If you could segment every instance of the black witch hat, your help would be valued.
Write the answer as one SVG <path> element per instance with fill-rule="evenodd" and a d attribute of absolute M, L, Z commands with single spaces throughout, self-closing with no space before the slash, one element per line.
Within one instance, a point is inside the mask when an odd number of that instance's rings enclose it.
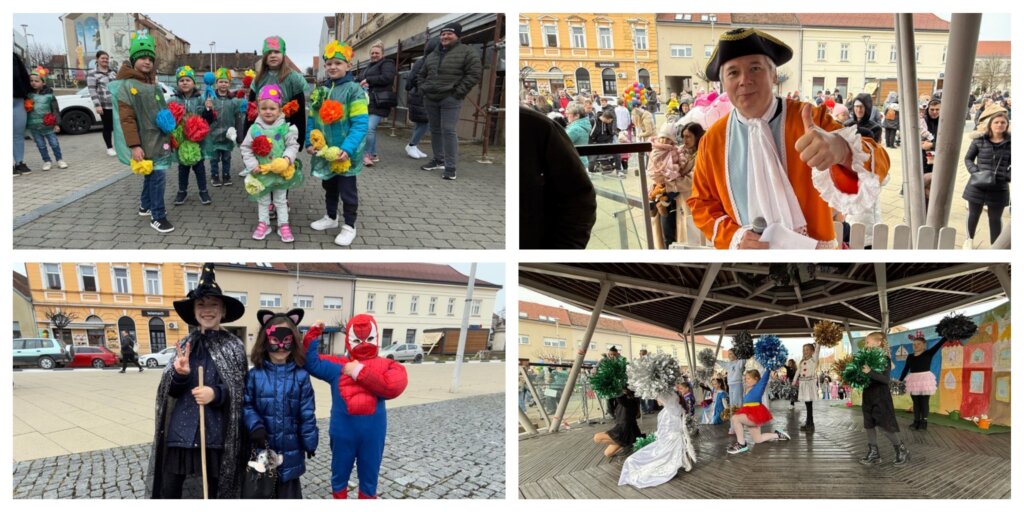
<path fill-rule="evenodd" d="M 187 324 L 195 326 L 199 325 L 195 315 L 195 303 L 198 299 L 206 297 L 217 297 L 223 301 L 225 308 L 225 314 L 221 322 L 227 323 L 237 320 L 244 315 L 245 307 L 239 300 L 223 294 L 215 280 L 214 263 L 205 263 L 198 285 L 195 289 L 189 292 L 186 298 L 173 303 L 177 313 Z"/>
<path fill-rule="evenodd" d="M 785 63 L 792 59 L 793 55 L 792 49 L 782 41 L 764 32 L 751 28 L 737 28 L 722 34 L 718 43 L 706 67 L 706 75 L 709 81 L 719 82 L 721 66 L 732 59 L 749 55 L 766 55 L 777 66 Z"/>

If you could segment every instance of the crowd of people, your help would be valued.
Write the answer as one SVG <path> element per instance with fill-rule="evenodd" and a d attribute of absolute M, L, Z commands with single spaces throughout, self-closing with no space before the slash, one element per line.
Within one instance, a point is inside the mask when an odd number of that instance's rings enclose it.
<path fill-rule="evenodd" d="M 325 216 L 310 225 L 315 231 L 338 230 L 333 242 L 344 247 L 353 243 L 359 199 L 356 179 L 362 170 L 379 163 L 376 129 L 399 103 L 394 86 L 397 72 L 393 60 L 383 58 L 384 44 L 380 40 L 370 45 L 370 64 L 356 75 L 353 48 L 345 42 L 331 41 L 321 52 L 328 78 L 311 87 L 287 57 L 285 40 L 277 35 L 264 39 L 260 64 L 246 73 L 240 89 L 232 91 L 232 71 L 223 67 L 199 76 L 189 65 L 176 69 L 173 96 L 167 101 L 156 79 L 156 42 L 146 30 L 132 33 L 128 59 L 118 71 L 109 68 L 109 54 L 100 50 L 96 55 L 96 67 L 87 74 L 88 93 L 102 125 L 106 152 L 144 177 L 138 212 L 160 234 L 174 231 L 164 200 L 166 174 L 174 163 L 178 165 L 178 186 L 173 205 L 180 206 L 188 200 L 190 177 L 194 175 L 200 205 L 214 202 L 208 187 L 231 187 L 231 154 L 238 148 L 244 165 L 245 193 L 257 203 L 257 221 L 251 237 L 260 241 L 272 233 L 271 222 L 275 216 L 281 242 L 295 241 L 288 219 L 288 189 L 301 185 L 307 174 L 319 179 L 325 191 Z M 419 169 L 440 172 L 443 180 L 456 180 L 458 155 L 457 124 L 465 97 L 482 79 L 482 63 L 479 51 L 460 42 L 463 27 L 455 21 L 440 27 L 440 35 L 425 44 L 425 56 L 417 61 L 406 79 L 410 117 L 416 126 L 404 151 L 410 158 L 430 160 Z M 27 70 L 19 55 L 14 54 L 14 177 L 33 172 L 24 162 L 24 137 L 29 133 L 40 151 L 44 171 L 68 168 L 59 144 L 60 112 L 44 67 Z M 428 130 L 431 134 L 432 155 L 422 152 L 417 145 Z M 299 157 L 303 151 L 309 153 L 307 170 Z M 338 202 L 343 203 L 341 223 L 338 216 Z"/>
<path fill-rule="evenodd" d="M 564 87 L 551 96 L 525 86 L 521 95 L 521 110 L 544 114 L 566 130 L 573 146 L 649 140 L 654 145 L 647 171 L 652 215 L 660 218 L 654 247 L 665 248 L 684 240 L 679 220 L 688 215 L 716 248 L 843 248 L 850 238 L 850 224 L 858 223 L 870 226 L 883 222 L 879 193 L 889 178 L 890 150 L 898 148 L 908 135 L 900 133 L 900 117 L 908 112 L 895 91 L 888 92 L 879 105 L 871 94 L 821 90 L 806 98 L 797 91 L 776 97 L 777 67 L 792 58 L 792 50 L 775 37 L 756 29 L 735 29 L 724 35 L 705 71 L 709 80 L 721 83 L 722 97 L 729 109 L 726 122 L 692 122 L 706 117 L 691 115 L 720 95 L 716 92 L 671 91 L 665 104 L 667 116 L 659 129 L 653 113 L 661 109 L 651 88 L 645 104 L 590 94 L 571 95 Z M 971 247 L 982 212 L 988 211 L 990 242 L 994 242 L 1002 230 L 1002 213 L 1009 204 L 1011 99 L 1004 92 L 994 91 L 972 96 L 963 117 L 974 120 L 971 145 L 963 157 L 969 177 L 962 196 L 968 207 L 966 249 Z M 916 99 L 920 128 L 925 201 L 929 199 L 935 157 L 942 90 Z M 629 155 L 614 154 L 579 158 L 590 176 L 603 173 L 623 177 L 629 175 Z M 748 128 L 763 121 L 770 131 L 784 134 L 782 138 L 759 138 L 766 130 Z M 834 227 L 839 220 L 845 229 L 837 238 Z M 754 230 L 755 221 L 761 219 L 768 228 Z M 748 172 L 725 174 L 725 167 Z M 580 172 L 565 171 L 578 181 Z M 874 244 L 868 228 L 867 246 Z"/>

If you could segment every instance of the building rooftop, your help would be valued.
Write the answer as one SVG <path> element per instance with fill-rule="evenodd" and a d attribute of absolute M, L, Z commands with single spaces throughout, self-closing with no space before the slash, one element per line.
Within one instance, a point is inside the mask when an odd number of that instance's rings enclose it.
<path fill-rule="evenodd" d="M 422 281 L 464 285 L 468 283 L 469 277 L 447 265 L 420 263 L 343 263 L 339 265 L 351 274 L 359 277 L 389 279 L 408 281 Z M 500 288 L 502 286 L 479 279 L 475 280 L 475 286 L 495 288 Z"/>
<path fill-rule="evenodd" d="M 519 318 L 540 321 L 556 321 L 561 324 L 569 325 L 570 321 L 568 311 L 564 308 L 550 306 L 524 301 L 519 301 Z"/>
<path fill-rule="evenodd" d="M 977 47 L 976 54 L 976 58 L 1011 58 L 1011 41 L 979 41 Z"/>
<path fill-rule="evenodd" d="M 844 13 L 839 15 L 832 13 L 796 13 L 800 24 L 806 27 L 862 29 L 883 29 L 894 30 L 895 16 L 891 13 Z M 949 31 L 950 23 L 931 13 L 915 13 L 913 17 L 914 31 Z"/>
<path fill-rule="evenodd" d="M 14 289 L 20 293 L 24 296 L 31 299 L 31 291 L 29 283 L 27 277 L 15 271 L 12 271 L 13 277 Z"/>

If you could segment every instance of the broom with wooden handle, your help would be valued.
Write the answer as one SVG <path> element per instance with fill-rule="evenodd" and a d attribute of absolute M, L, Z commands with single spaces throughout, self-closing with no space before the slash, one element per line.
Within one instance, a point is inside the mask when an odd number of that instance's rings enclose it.
<path fill-rule="evenodd" d="M 205 406 L 200 404 L 199 407 L 200 446 L 202 473 L 203 497 L 204 501 L 208 499 L 208 481 L 206 455 L 205 426 Z M 204 367 L 198 366 L 198 383 L 199 387 L 204 387 Z"/>

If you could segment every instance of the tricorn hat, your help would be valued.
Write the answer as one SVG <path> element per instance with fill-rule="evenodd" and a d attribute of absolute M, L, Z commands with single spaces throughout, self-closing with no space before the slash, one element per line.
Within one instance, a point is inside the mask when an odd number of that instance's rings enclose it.
<path fill-rule="evenodd" d="M 780 40 L 762 31 L 752 28 L 736 28 L 721 35 L 718 43 L 706 67 L 706 74 L 709 81 L 720 82 L 720 67 L 732 59 L 749 55 L 766 55 L 777 66 L 785 63 L 793 58 L 793 50 Z"/>
<path fill-rule="evenodd" d="M 245 307 L 239 300 L 223 294 L 215 280 L 214 263 L 204 263 L 198 286 L 189 292 L 185 299 L 173 302 L 177 314 L 188 324 L 195 326 L 199 325 L 195 315 L 195 302 L 199 299 L 206 297 L 218 297 L 224 302 L 225 312 L 222 322 L 227 323 L 237 320 L 244 315 Z"/>

